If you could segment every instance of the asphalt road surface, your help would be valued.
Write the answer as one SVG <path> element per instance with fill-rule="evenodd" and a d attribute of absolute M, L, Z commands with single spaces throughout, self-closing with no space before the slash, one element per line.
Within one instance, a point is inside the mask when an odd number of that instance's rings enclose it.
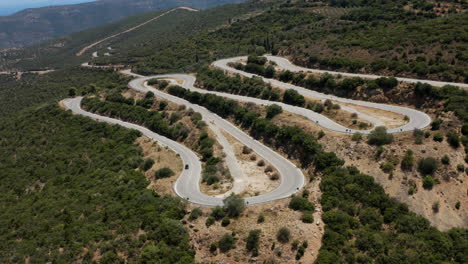
<path fill-rule="evenodd" d="M 219 60 L 214 62 L 212 65 L 225 71 L 247 77 L 252 77 L 256 76 L 263 79 L 265 82 L 284 89 L 293 89 L 305 96 L 324 101 L 328 99 L 338 102 L 353 104 L 382 110 L 392 112 L 406 116 L 409 118 L 409 122 L 408 122 L 402 126 L 388 129 L 388 133 L 396 133 L 412 131 L 416 129 L 422 129 L 430 125 L 431 119 L 428 115 L 420 111 L 413 109 L 394 105 L 374 103 L 365 101 L 342 98 L 333 95 L 329 95 L 321 93 L 301 87 L 279 81 L 275 79 L 266 78 L 253 74 L 238 70 L 228 65 L 234 62 L 238 62 L 241 60 L 247 60 L 246 56 L 232 58 Z M 370 130 L 355 130 L 344 127 L 329 119 L 321 115 L 314 117 L 317 124 L 329 130 L 345 133 L 354 133 L 359 132 L 365 134 L 370 133 Z M 271 59 L 277 63 L 278 67 L 288 69 L 294 71 L 299 71 L 299 69 L 305 69 L 290 64 L 286 64 L 287 60 L 283 58 L 271 56 L 267 56 L 268 59 Z M 358 76 L 366 79 L 365 75 L 357 75 L 353 74 L 354 77 Z M 309 70 L 313 72 L 317 70 Z M 323 73 L 327 71 L 319 71 Z"/>

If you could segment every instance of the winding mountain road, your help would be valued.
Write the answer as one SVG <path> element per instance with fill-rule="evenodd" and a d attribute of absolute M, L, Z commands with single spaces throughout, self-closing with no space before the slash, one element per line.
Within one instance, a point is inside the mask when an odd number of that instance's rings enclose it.
<path fill-rule="evenodd" d="M 229 144 L 220 131 L 223 130 L 245 145 L 250 147 L 261 157 L 276 168 L 281 176 L 281 183 L 274 191 L 260 195 L 246 198 L 246 203 L 251 205 L 264 203 L 288 197 L 302 188 L 305 183 L 305 178 L 300 169 L 287 159 L 251 137 L 229 122 L 199 105 L 191 103 L 184 99 L 163 92 L 148 85 L 147 81 L 154 78 L 166 79 L 175 84 L 175 80 L 183 81 L 181 86 L 189 90 L 201 93 L 209 93 L 245 102 L 250 102 L 263 105 L 277 104 L 287 111 L 304 116 L 318 125 L 330 130 L 345 133 L 353 133 L 357 132 L 368 134 L 371 130 L 354 130 L 345 127 L 324 116 L 307 109 L 282 103 L 244 96 L 200 89 L 194 86 L 196 77 L 185 74 L 171 74 L 150 76 L 146 77 L 133 73 L 129 70 L 125 70 L 121 73 L 135 77 L 129 84 L 129 88 L 145 93 L 151 91 L 158 97 L 180 105 L 184 105 L 202 114 L 203 120 L 207 123 L 217 136 L 227 155 L 226 161 L 234 179 L 233 193 L 243 189 L 242 174 L 239 170 L 238 164 L 234 164 L 235 157 Z M 147 136 L 178 153 L 185 164 L 189 165 L 189 169 L 183 171 L 174 184 L 174 191 L 180 196 L 193 203 L 206 206 L 223 205 L 223 197 L 212 197 L 201 192 L 199 184 L 201 180 L 201 162 L 195 153 L 181 144 L 159 135 L 141 126 L 119 120 L 90 113 L 80 108 L 81 97 L 65 100 L 64 105 L 75 113 L 113 124 L 118 124 L 125 127 L 138 130 Z M 285 89 L 293 89 L 304 95 L 321 100 L 329 99 L 336 101 L 389 111 L 408 116 L 410 122 L 400 127 L 389 129 L 388 133 L 396 133 L 410 131 L 424 128 L 430 124 L 431 120 L 429 116 L 422 112 L 412 109 L 399 106 L 380 104 L 356 100 L 346 99 L 320 93 L 272 79 L 262 78 L 266 82 Z M 229 66 L 229 63 L 247 59 L 246 56 L 214 61 L 213 66 L 235 74 L 239 74 L 246 77 L 252 77 L 256 75 L 237 70 Z M 268 56 L 268 59 L 275 61 L 279 67 L 295 71 L 317 71 L 301 68 L 293 65 L 283 58 Z M 84 67 L 95 67 L 89 64 L 83 64 Z M 108 66 L 98 66 L 98 68 L 105 68 Z"/>
<path fill-rule="evenodd" d="M 294 89 L 304 96 L 305 96 L 324 101 L 328 99 L 339 102 L 357 105 L 392 112 L 406 116 L 409 118 L 409 122 L 401 126 L 388 129 L 388 133 L 396 133 L 412 131 L 415 129 L 422 129 L 428 126 L 431 122 L 431 118 L 426 114 L 420 111 L 405 107 L 385 104 L 374 103 L 365 101 L 343 98 L 318 92 L 301 87 L 279 81 L 280 80 L 266 78 L 259 76 L 265 82 L 284 89 Z M 344 127 L 329 119 L 322 115 L 318 115 L 313 118 L 317 124 L 329 130 L 344 133 L 354 133 L 359 132 L 365 134 L 372 132 L 369 130 L 355 130 Z M 257 75 L 238 70 L 228 65 L 243 60 L 247 60 L 247 56 L 242 56 L 215 61 L 212 65 L 227 72 L 251 78 Z M 295 66 L 286 59 L 284 58 L 272 56 L 265 56 L 269 59 L 277 63 L 278 67 L 291 70 L 292 71 L 305 71 L 305 70 L 324 73 L 329 71 L 325 71 L 313 70 Z M 345 76 L 362 77 L 366 79 L 365 75 L 349 74 Z M 381 76 L 375 76 L 375 78 L 379 78 Z M 342 73 L 334 73 L 339 74 L 345 75 Z"/>

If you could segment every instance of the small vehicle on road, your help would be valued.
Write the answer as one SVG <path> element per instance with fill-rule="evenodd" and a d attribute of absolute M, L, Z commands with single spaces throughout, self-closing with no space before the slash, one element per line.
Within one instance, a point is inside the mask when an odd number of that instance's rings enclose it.
<path fill-rule="evenodd" d="M 186 170 L 189 169 L 189 165 L 187 164 L 185 164 L 185 168 Z"/>

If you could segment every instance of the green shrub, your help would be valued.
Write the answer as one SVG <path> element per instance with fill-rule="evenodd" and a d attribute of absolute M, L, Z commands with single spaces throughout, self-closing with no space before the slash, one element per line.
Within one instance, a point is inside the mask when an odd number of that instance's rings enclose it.
<path fill-rule="evenodd" d="M 466 136 L 468 135 L 468 123 L 464 123 L 462 126 L 461 131 L 462 134 Z"/>
<path fill-rule="evenodd" d="M 438 130 L 440 129 L 440 125 L 441 125 L 443 121 L 441 119 L 438 119 L 434 120 L 431 124 L 431 130 Z"/>
<path fill-rule="evenodd" d="M 218 246 L 221 251 L 222 252 L 224 253 L 234 248 L 235 248 L 236 239 L 230 234 L 225 234 L 220 240 L 218 243 Z"/>
<path fill-rule="evenodd" d="M 358 142 L 362 140 L 363 134 L 358 132 L 356 133 L 354 133 L 352 137 L 352 140 Z"/>
<path fill-rule="evenodd" d="M 290 208 L 297 211 L 297 210 L 302 211 L 313 211 L 315 208 L 313 204 L 311 203 L 305 198 L 298 196 L 294 196 L 291 200 L 289 204 L 289 208 Z"/>
<path fill-rule="evenodd" d="M 230 223 L 230 218 L 226 216 L 222 219 L 221 224 L 224 228 L 225 227 L 229 225 Z"/>
<path fill-rule="evenodd" d="M 290 241 L 291 235 L 289 229 L 285 227 L 283 227 L 279 229 L 276 236 L 278 241 L 282 243 L 286 243 Z"/>
<path fill-rule="evenodd" d="M 266 118 L 271 119 L 277 115 L 282 113 L 283 112 L 282 107 L 275 104 L 273 104 L 266 107 Z"/>
<path fill-rule="evenodd" d="M 260 240 L 260 235 L 261 231 L 257 229 L 255 230 L 251 230 L 246 240 L 246 249 L 250 252 L 256 251 L 258 252 Z"/>
<path fill-rule="evenodd" d="M 303 223 L 313 223 L 314 221 L 313 213 L 309 211 L 304 211 L 303 213 L 302 211 L 302 215 L 301 219 Z"/>
<path fill-rule="evenodd" d="M 206 221 L 205 224 L 207 227 L 208 227 L 214 224 L 216 220 L 215 219 L 213 216 L 209 216 Z"/>
<path fill-rule="evenodd" d="M 409 150 L 407 150 L 404 157 L 403 158 L 401 162 L 401 166 L 402 170 L 408 171 L 412 170 L 414 164 L 413 151 Z"/>
<path fill-rule="evenodd" d="M 466 167 L 462 164 L 457 164 L 457 170 L 460 172 L 464 172 L 465 168 Z"/>
<path fill-rule="evenodd" d="M 433 135 L 433 140 L 437 142 L 442 142 L 444 137 L 443 136 L 441 133 L 438 132 Z"/>
<path fill-rule="evenodd" d="M 144 171 L 148 171 L 154 164 L 155 163 L 154 160 L 150 159 L 146 159 L 142 165 L 141 168 Z"/>
<path fill-rule="evenodd" d="M 368 139 L 368 144 L 372 145 L 383 146 L 381 145 L 389 144 L 393 142 L 393 135 L 387 133 L 387 129 L 385 127 L 381 126 L 377 127 L 369 134 Z"/>
<path fill-rule="evenodd" d="M 226 215 L 224 209 L 222 208 L 223 207 L 217 206 L 213 208 L 211 214 L 212 217 L 217 220 L 221 220 Z"/>
<path fill-rule="evenodd" d="M 460 146 L 460 139 L 458 135 L 455 131 L 449 131 L 446 136 L 447 137 L 447 141 L 452 147 L 457 148 Z"/>
<path fill-rule="evenodd" d="M 157 179 L 161 179 L 170 177 L 176 174 L 169 168 L 165 167 L 165 168 L 158 169 L 155 173 L 156 180 Z"/>
<path fill-rule="evenodd" d="M 298 240 L 294 240 L 291 245 L 292 249 L 293 250 L 297 250 L 299 246 L 300 241 Z"/>
<path fill-rule="evenodd" d="M 450 163 L 450 159 L 448 155 L 444 155 L 441 159 L 442 164 L 447 165 L 451 164 Z"/>
<path fill-rule="evenodd" d="M 265 217 L 263 213 L 260 213 L 257 219 L 257 223 L 263 223 L 265 221 Z"/>
<path fill-rule="evenodd" d="M 218 248 L 218 244 L 215 242 L 214 242 L 210 244 L 210 251 L 211 253 L 215 253 L 216 252 Z"/>
<path fill-rule="evenodd" d="M 457 201 L 455 205 L 455 207 L 458 211 L 459 210 L 461 205 L 460 201 Z"/>
<path fill-rule="evenodd" d="M 195 220 L 202 215 L 202 210 L 199 208 L 194 208 L 191 212 L 188 219 L 191 221 Z"/>
<path fill-rule="evenodd" d="M 431 177 L 433 176 L 428 175 L 423 178 L 423 188 L 431 190 L 433 186 L 434 186 L 435 182 L 433 178 Z"/>
<path fill-rule="evenodd" d="M 418 164 L 418 168 L 419 172 L 423 175 L 430 175 L 434 174 L 438 167 L 438 163 L 436 159 L 432 157 L 427 157 L 419 160 Z"/>
<path fill-rule="evenodd" d="M 243 198 L 236 194 L 231 194 L 231 195 L 223 200 L 224 205 L 224 209 L 229 217 L 237 217 L 242 213 L 245 208 L 245 202 Z"/>
<path fill-rule="evenodd" d="M 393 171 L 395 166 L 393 166 L 395 165 L 391 162 L 388 161 L 384 163 L 380 166 L 382 170 L 386 173 L 389 173 Z"/>

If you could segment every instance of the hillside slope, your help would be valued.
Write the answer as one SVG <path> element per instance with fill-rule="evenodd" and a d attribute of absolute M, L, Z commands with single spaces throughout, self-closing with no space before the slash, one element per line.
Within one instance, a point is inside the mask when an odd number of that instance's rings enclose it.
<path fill-rule="evenodd" d="M 238 3 L 244 0 L 139 0 L 135 1 L 117 0 L 102 0 L 94 2 L 74 5 L 43 7 L 43 8 L 28 9 L 6 17 L 0 17 L 0 49 L 26 46 L 53 38 L 116 21 L 125 17 L 154 10 L 161 10 L 168 9 L 180 6 L 187 6 L 200 9 L 204 9 L 228 3 Z"/>
<path fill-rule="evenodd" d="M 131 56 L 145 56 L 152 53 L 155 48 L 164 47 L 201 32 L 209 31 L 229 23 L 232 19 L 244 17 L 255 12 L 260 12 L 270 6 L 270 4 L 261 2 L 248 2 L 248 3 L 224 5 L 197 12 L 193 12 L 186 10 L 175 10 L 144 26 L 133 31 L 119 36 L 105 42 L 79 57 L 74 56 L 88 45 L 100 40 L 127 30 L 163 14 L 166 11 L 155 11 L 126 18 L 119 21 L 62 37 L 29 47 L 9 50 L 2 53 L 0 59 L 0 70 L 9 71 L 25 71 L 37 69 L 54 69 L 66 66 L 75 66 L 90 59 L 92 52 L 100 50 L 108 52 L 107 47 L 119 48 L 119 51 L 115 50 L 111 53 L 131 53 Z"/>

